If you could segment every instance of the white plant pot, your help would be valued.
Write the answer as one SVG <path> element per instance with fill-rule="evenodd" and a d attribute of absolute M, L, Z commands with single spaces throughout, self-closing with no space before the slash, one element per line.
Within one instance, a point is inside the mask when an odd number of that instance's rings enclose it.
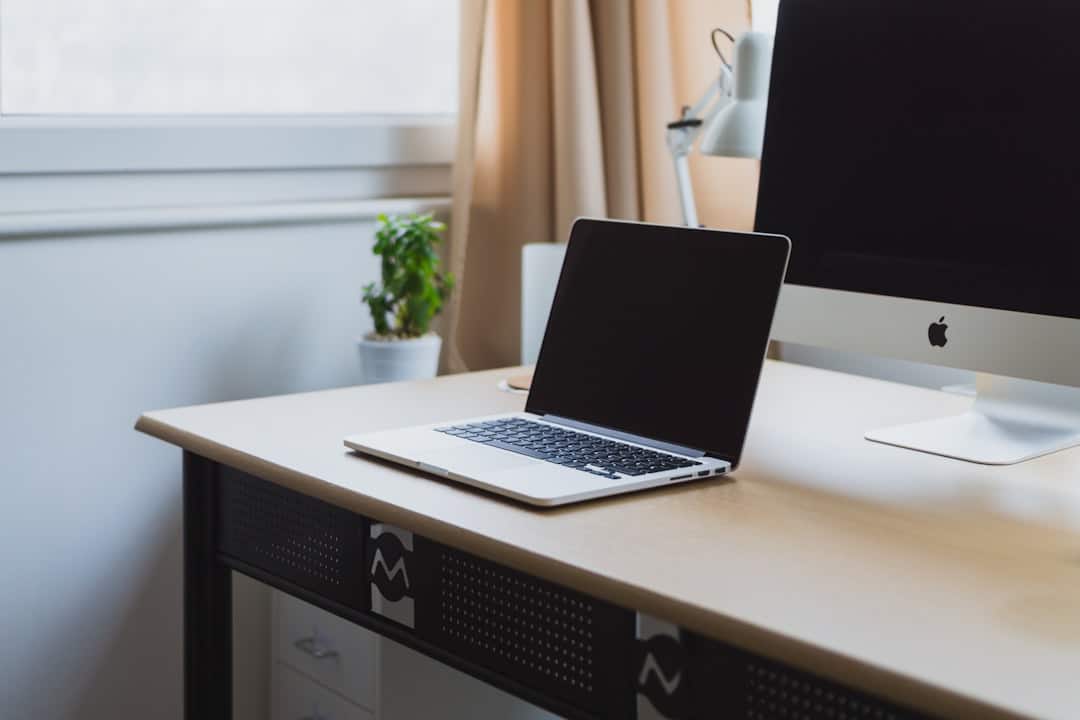
<path fill-rule="evenodd" d="M 432 333 L 419 338 L 395 340 L 381 340 L 368 337 L 358 340 L 358 347 L 361 371 L 361 383 L 368 384 L 434 378 L 437 374 L 441 343 L 441 337 Z"/>

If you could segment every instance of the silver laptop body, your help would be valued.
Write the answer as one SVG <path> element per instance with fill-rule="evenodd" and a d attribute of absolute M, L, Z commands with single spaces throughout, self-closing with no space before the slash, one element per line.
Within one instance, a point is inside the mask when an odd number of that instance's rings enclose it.
<path fill-rule="evenodd" d="M 580 218 L 573 228 L 525 412 L 466 419 L 346 437 L 350 449 L 534 505 L 552 506 L 724 475 L 738 464 L 790 248 L 783 236 L 728 232 Z"/>

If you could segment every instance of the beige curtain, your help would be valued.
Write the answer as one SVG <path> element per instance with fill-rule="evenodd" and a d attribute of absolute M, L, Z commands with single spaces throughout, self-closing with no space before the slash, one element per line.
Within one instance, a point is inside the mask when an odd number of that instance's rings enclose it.
<path fill-rule="evenodd" d="M 445 325 L 448 370 L 457 371 L 517 364 L 519 352 L 521 246 L 535 242 L 565 242 L 573 218 L 584 215 L 678 224 L 680 215 L 673 168 L 665 144 L 665 125 L 677 116 L 681 106 L 695 102 L 716 74 L 717 60 L 708 38 L 711 28 L 720 26 L 736 34 L 749 28 L 748 0 L 462 0 L 461 67 L 458 152 L 455 166 L 449 264 L 460 282 L 448 309 Z M 702 222 L 711 226 L 741 229 L 751 226 L 758 171 L 756 162 L 696 157 L 690 161 Z"/>

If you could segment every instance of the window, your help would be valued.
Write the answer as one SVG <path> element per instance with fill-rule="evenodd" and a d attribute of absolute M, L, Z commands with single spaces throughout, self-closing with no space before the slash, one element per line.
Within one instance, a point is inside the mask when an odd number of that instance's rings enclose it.
<path fill-rule="evenodd" d="M 1 0 L 0 5 L 0 172 L 61 172 L 383 166 L 398 164 L 445 164 L 450 161 L 457 96 L 458 2 L 447 0 Z"/>
<path fill-rule="evenodd" d="M 62 0 L 4 0 L 0 5 L 0 111 L 6 114 L 261 114 L 268 113 L 451 114 L 456 106 L 457 6 L 449 0 Z"/>

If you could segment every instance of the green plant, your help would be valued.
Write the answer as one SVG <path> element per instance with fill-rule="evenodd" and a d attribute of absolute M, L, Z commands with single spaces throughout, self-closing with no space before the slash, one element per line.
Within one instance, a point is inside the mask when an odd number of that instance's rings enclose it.
<path fill-rule="evenodd" d="M 379 215 L 376 227 L 374 253 L 381 256 L 381 287 L 372 282 L 363 288 L 363 300 L 369 307 L 374 323 L 376 335 L 386 337 L 413 338 L 428 334 L 433 318 L 439 313 L 454 287 L 453 275 L 439 273 L 440 260 L 435 249 L 447 227 L 429 214 L 412 214 L 405 216 Z"/>

